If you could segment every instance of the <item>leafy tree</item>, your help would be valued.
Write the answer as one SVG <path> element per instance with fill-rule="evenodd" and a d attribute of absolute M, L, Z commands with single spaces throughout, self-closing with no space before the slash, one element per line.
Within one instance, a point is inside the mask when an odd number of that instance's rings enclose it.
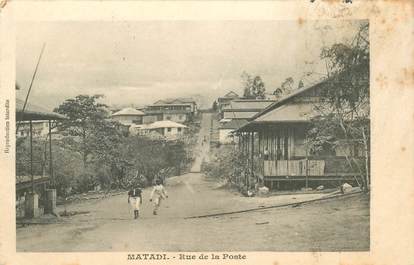
<path fill-rule="evenodd" d="M 30 144 L 29 137 L 16 138 L 16 176 L 30 176 Z M 34 137 L 32 142 L 33 170 L 33 175 L 42 175 L 45 168 L 49 169 L 46 166 L 46 162 L 45 153 L 47 150 L 45 144 L 47 141 L 38 137 Z"/>
<path fill-rule="evenodd" d="M 248 72 L 243 72 L 241 76 L 242 80 L 243 92 L 243 97 L 249 99 L 264 99 L 265 97 L 265 85 L 260 76 L 256 76 L 254 77 L 247 73 Z"/>
<path fill-rule="evenodd" d="M 138 136 L 134 136 L 132 137 L 123 138 L 123 142 L 120 156 L 125 158 L 128 163 L 124 165 L 123 169 L 125 173 L 124 183 L 133 183 L 138 177 L 142 176 L 145 180 L 146 183 L 151 183 L 154 179 L 159 178 L 164 179 L 166 175 L 171 174 L 174 168 L 178 171 L 182 163 L 186 162 L 186 154 L 184 142 L 176 141 L 171 142 L 163 140 L 152 140 L 146 137 Z"/>
<path fill-rule="evenodd" d="M 251 75 L 246 72 L 243 72 L 241 76 L 243 89 L 243 97 L 246 98 L 253 98 L 252 90 L 251 89 L 253 84 L 253 80 L 251 76 Z"/>
<path fill-rule="evenodd" d="M 78 186 L 83 187 L 87 190 L 98 184 L 108 187 L 119 187 L 126 175 L 125 169 L 129 163 L 127 157 L 122 156 L 121 149 L 124 148 L 122 139 L 124 137 L 118 128 L 120 124 L 107 119 L 108 115 L 107 106 L 97 101 L 103 96 L 99 95 L 90 96 L 86 95 L 79 95 L 73 99 L 69 99 L 62 103 L 55 111 L 64 115 L 69 118 L 59 123 L 58 127 L 60 132 L 67 136 L 62 139 L 65 143 L 67 148 L 75 152 L 80 153 L 82 157 L 83 171 L 81 175 L 77 179 Z"/>
<path fill-rule="evenodd" d="M 281 83 L 280 87 L 279 87 L 272 93 L 278 98 L 280 98 L 290 93 L 293 89 L 294 80 L 292 77 L 288 77 Z M 302 84 L 303 86 L 303 81 Z"/>
<path fill-rule="evenodd" d="M 120 186 L 125 176 L 125 168 L 129 163 L 127 157 L 123 157 L 120 149 L 124 148 L 122 139 L 124 138 L 121 133 L 117 128 L 117 122 L 107 122 L 100 124 L 100 130 L 89 137 L 89 145 L 91 152 L 91 162 L 93 165 L 95 172 L 98 172 L 97 177 L 99 178 L 98 182 L 106 186 L 110 185 L 118 187 Z"/>
<path fill-rule="evenodd" d="M 259 99 L 264 99 L 265 97 L 265 85 L 260 76 L 256 76 L 253 80 L 253 84 L 251 90 L 254 97 L 254 98 Z"/>
<path fill-rule="evenodd" d="M 82 157 L 80 153 L 72 150 L 68 146 L 66 142 L 59 140 L 54 140 L 52 146 L 53 158 L 54 178 L 54 182 L 57 192 L 59 196 L 65 196 L 69 195 L 72 191 L 81 190 L 81 187 L 76 187 L 78 179 L 84 174 Z"/>
<path fill-rule="evenodd" d="M 66 139 L 52 139 L 53 167 L 53 179 L 51 179 L 51 183 L 57 190 L 58 196 L 66 196 L 71 189 L 85 191 L 81 188 L 87 188 L 87 185 L 76 185 L 85 173 L 83 166 L 82 157 L 80 153 L 71 148 L 73 142 Z M 34 175 L 38 175 L 49 174 L 49 159 L 48 146 L 49 142 L 47 138 L 41 138 L 37 137 L 33 139 L 33 171 Z M 28 137 L 16 139 L 16 170 L 17 176 L 26 176 L 30 175 L 30 149 L 28 139 Z"/>
<path fill-rule="evenodd" d="M 368 23 L 363 23 L 355 37 L 350 44 L 342 43 L 335 44 L 330 47 L 325 47 L 321 53 L 321 58 L 327 61 L 328 77 L 321 90 L 321 102 L 314 107 L 319 114 L 313 120 L 313 128 L 309 131 L 310 149 L 317 152 L 323 150 L 330 149 L 334 150 L 339 147 L 344 147 L 354 151 L 351 156 L 345 155 L 350 166 L 358 171 L 364 176 L 363 181 L 363 185 L 364 189 L 369 189 L 369 183 L 370 169 L 369 165 L 370 149 L 369 94 L 369 52 Z M 364 156 L 365 166 L 361 167 L 356 161 L 355 156 Z M 363 150 L 360 155 L 358 150 Z"/>
<path fill-rule="evenodd" d="M 218 107 L 217 101 L 214 101 L 212 107 L 213 111 L 217 111 Z"/>
<path fill-rule="evenodd" d="M 58 127 L 63 137 L 58 141 L 55 159 L 59 157 L 65 158 L 54 163 L 59 181 L 58 185 L 61 194 L 69 187 L 73 187 L 75 192 L 83 192 L 89 190 L 98 184 L 108 188 L 125 188 L 133 183 L 150 184 L 154 178 L 164 178 L 172 173 L 172 169 L 177 169 L 178 173 L 182 165 L 186 163 L 188 157 L 185 143 L 180 141 L 169 142 L 162 139 L 152 139 L 141 136 L 124 136 L 119 129 L 120 124 L 109 120 L 105 105 L 98 102 L 100 95 L 90 96 L 81 95 L 72 99 L 66 100 L 54 111 L 64 114 L 68 119 L 61 122 Z"/>
<path fill-rule="evenodd" d="M 77 147 L 78 151 L 82 153 L 84 169 L 85 167 L 86 169 L 88 156 L 92 153 L 92 147 L 89 140 L 92 137 L 98 132 L 102 131 L 102 127 L 105 126 L 106 121 L 105 119 L 108 115 L 106 108 L 107 106 L 96 101 L 103 96 L 99 95 L 95 95 L 91 96 L 87 95 L 79 95 L 72 99 L 68 99 L 53 111 L 64 115 L 68 118 L 58 123 L 58 128 L 61 133 L 70 135 L 80 139 L 80 143 Z"/>

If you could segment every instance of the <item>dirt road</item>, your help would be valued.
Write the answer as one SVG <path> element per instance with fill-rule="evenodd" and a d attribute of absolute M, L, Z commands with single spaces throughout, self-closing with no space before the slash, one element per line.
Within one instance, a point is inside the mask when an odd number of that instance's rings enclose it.
<path fill-rule="evenodd" d="M 188 219 L 185 217 L 271 205 L 280 203 L 318 198 L 319 194 L 297 195 L 288 195 L 265 198 L 247 198 L 217 187 L 217 183 L 209 180 L 199 173 L 190 173 L 168 179 L 166 185 L 170 197 L 164 201 L 157 216 L 152 215 L 152 206 L 149 200 L 150 188 L 143 191 L 144 202 L 139 220 L 134 220 L 128 206 L 126 193 L 100 200 L 89 201 L 68 205 L 68 211 L 84 211 L 89 213 L 62 218 L 64 223 L 45 225 L 33 225 L 17 229 L 17 251 L 57 251 L 61 252 L 72 251 L 300 251 L 365 250 L 369 249 L 369 199 L 364 195 L 309 204 L 297 207 L 272 209 L 216 217 Z M 200 158 L 206 153 L 207 148 L 204 144 L 200 149 Z M 204 128 L 200 134 L 202 136 L 208 129 Z"/>
<path fill-rule="evenodd" d="M 195 152 L 197 155 L 192 168 L 190 172 L 200 172 L 202 162 L 204 161 L 208 161 L 208 157 L 210 138 L 210 134 L 211 122 L 212 114 L 210 113 L 203 113 L 201 121 L 199 134 L 198 137 L 198 145 L 196 148 Z"/>
<path fill-rule="evenodd" d="M 207 181 L 197 172 L 170 179 L 167 185 L 169 198 L 163 202 L 159 215 L 153 217 L 151 205 L 148 200 L 149 190 L 144 190 L 144 202 L 140 219 L 134 221 L 128 207 L 126 195 L 120 195 L 97 201 L 70 205 L 69 210 L 90 211 L 89 214 L 72 216 L 66 219 L 65 223 L 39 226 L 30 226 L 17 229 L 17 251 L 164 251 L 207 251 L 266 250 L 270 251 L 365 250 L 369 249 L 369 215 L 368 198 L 362 195 L 355 197 L 315 203 L 293 208 L 284 208 L 207 218 L 183 219 L 189 216 L 222 211 L 227 211 L 260 205 L 260 199 L 245 198 L 221 189 L 215 189 L 216 183 Z M 263 205 L 274 203 L 268 199 Z M 286 201 L 292 197 L 284 196 Z"/>

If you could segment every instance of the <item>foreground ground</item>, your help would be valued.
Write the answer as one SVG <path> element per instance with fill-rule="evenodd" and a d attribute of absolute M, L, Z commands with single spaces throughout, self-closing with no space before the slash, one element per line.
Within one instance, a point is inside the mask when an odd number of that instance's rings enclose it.
<path fill-rule="evenodd" d="M 152 216 L 150 203 L 148 202 L 149 190 L 144 191 L 144 202 L 140 220 L 133 220 L 128 207 L 126 195 L 119 195 L 100 200 L 91 201 L 70 205 L 69 210 L 86 211 L 90 213 L 64 218 L 65 222 L 60 224 L 26 226 L 17 230 L 17 251 L 24 251 L 219 251 L 234 251 L 238 250 L 251 251 L 345 251 L 369 249 L 369 202 L 367 194 L 306 204 L 296 207 L 279 208 L 213 217 L 185 219 L 190 216 L 223 211 L 230 211 L 245 208 L 270 205 L 287 201 L 316 198 L 311 194 L 306 198 L 290 195 L 271 198 L 245 198 L 221 189 L 215 189 L 214 182 L 207 181 L 197 172 L 172 179 L 167 186 L 170 194 L 157 216 Z"/>

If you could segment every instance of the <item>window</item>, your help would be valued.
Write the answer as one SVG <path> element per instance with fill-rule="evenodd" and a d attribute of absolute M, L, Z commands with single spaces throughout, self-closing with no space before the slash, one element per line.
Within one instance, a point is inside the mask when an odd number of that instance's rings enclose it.
<path fill-rule="evenodd" d="M 178 132 L 181 132 L 182 128 L 178 128 Z"/>
<path fill-rule="evenodd" d="M 171 128 L 167 128 L 167 131 L 170 132 L 171 132 Z"/>

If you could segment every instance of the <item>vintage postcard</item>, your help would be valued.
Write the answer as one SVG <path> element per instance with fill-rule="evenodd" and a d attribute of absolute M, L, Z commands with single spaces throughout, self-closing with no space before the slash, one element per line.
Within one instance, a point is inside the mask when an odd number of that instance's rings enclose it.
<path fill-rule="evenodd" d="M 413 264 L 414 238 L 414 4 L 409 1 L 314 1 L 84 1 L 3 1 L 0 14 L 1 116 L 1 191 L 0 264 L 349 264 Z"/>

